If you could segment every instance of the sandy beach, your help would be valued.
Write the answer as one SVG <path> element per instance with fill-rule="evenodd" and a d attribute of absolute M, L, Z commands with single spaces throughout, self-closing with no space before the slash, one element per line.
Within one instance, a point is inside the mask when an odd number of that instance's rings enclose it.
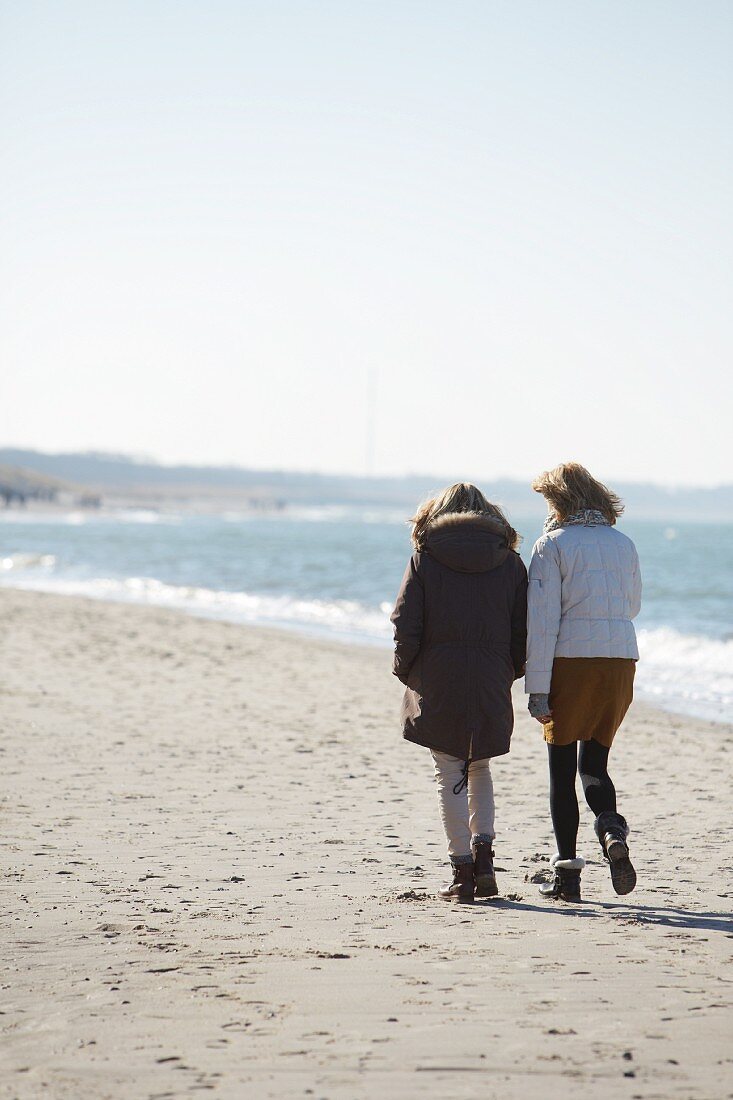
<path fill-rule="evenodd" d="M 540 902 L 534 883 L 554 851 L 546 802 L 545 750 L 518 688 L 513 751 L 495 763 L 500 899 L 455 908 L 433 898 L 446 866 L 428 753 L 401 741 L 397 719 L 401 687 L 390 675 L 388 652 L 194 618 L 175 612 L 7 590 L 0 592 L 2 692 L 2 1097 L 173 1099 L 204 1091 L 223 1098 L 517 1097 L 712 1100 L 733 1095 L 730 854 L 731 727 L 674 716 L 635 702 L 610 759 L 640 878 L 635 894 L 615 897 L 584 807 L 579 852 L 588 860 L 582 905 Z"/>

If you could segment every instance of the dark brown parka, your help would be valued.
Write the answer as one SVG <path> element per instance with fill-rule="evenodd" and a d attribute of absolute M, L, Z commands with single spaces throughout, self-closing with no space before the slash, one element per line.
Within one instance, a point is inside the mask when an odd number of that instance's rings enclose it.
<path fill-rule="evenodd" d="M 440 517 L 429 526 L 424 551 L 414 553 L 407 567 L 391 619 L 394 626 L 395 650 L 392 672 L 406 685 L 401 714 L 405 739 L 465 760 L 498 756 L 508 752 L 513 728 L 512 681 L 523 674 L 526 652 L 527 571 L 518 554 L 508 547 L 506 527 L 494 517 L 472 513 L 450 513 Z"/>

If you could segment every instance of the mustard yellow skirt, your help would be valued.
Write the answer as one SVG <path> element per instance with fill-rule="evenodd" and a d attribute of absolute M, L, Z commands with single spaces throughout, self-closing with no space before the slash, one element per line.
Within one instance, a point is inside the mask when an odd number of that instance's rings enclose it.
<path fill-rule="evenodd" d="M 609 749 L 632 701 L 636 662 L 632 659 L 590 657 L 569 658 L 554 658 L 549 701 L 553 720 L 543 726 L 545 742 L 562 746 L 578 741 L 595 740 Z"/>

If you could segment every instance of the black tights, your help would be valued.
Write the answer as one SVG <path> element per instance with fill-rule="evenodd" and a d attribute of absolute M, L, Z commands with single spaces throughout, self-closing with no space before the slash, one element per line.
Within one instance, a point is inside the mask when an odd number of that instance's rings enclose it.
<path fill-rule="evenodd" d="M 575 786 L 576 770 L 580 775 L 586 801 L 596 816 L 607 810 L 616 811 L 616 791 L 607 771 L 609 749 L 594 740 L 580 741 L 580 750 L 576 760 L 577 743 L 563 746 L 548 744 L 550 781 L 550 810 L 560 858 L 571 859 L 576 857 L 576 843 L 579 820 L 579 812 Z"/>

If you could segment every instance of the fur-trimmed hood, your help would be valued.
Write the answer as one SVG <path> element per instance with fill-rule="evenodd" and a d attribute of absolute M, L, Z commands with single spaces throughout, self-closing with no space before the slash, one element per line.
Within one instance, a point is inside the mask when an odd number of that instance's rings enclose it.
<path fill-rule="evenodd" d="M 394 673 L 406 687 L 402 709 L 402 726 L 405 739 L 462 760 L 488 758 L 508 753 L 514 718 L 511 695 L 512 680 L 522 675 L 526 654 L 526 609 L 527 573 L 521 559 L 506 543 L 515 541 L 514 531 L 482 512 L 446 515 L 422 528 L 419 548 L 409 559 L 391 618 L 395 638 Z"/>
<path fill-rule="evenodd" d="M 484 514 L 470 513 L 447 513 L 437 518 L 429 524 L 425 541 L 425 551 L 442 564 L 458 572 L 477 573 L 489 571 L 501 565 L 509 553 L 507 528 L 501 520 Z"/>

